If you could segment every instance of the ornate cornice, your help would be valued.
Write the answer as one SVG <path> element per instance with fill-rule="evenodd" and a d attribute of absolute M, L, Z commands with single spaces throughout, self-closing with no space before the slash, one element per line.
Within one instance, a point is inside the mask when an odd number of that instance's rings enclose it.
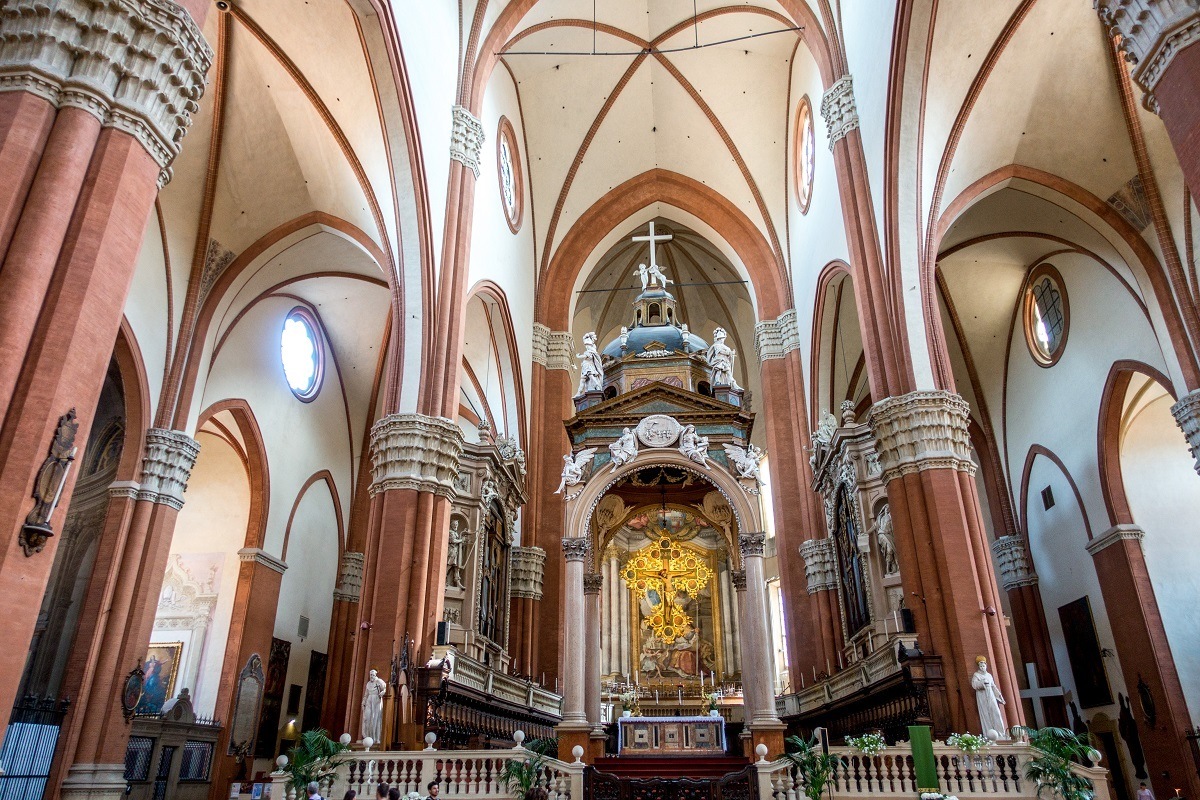
<path fill-rule="evenodd" d="M 533 326 L 533 361 L 550 370 L 569 370 L 573 365 L 572 353 L 573 347 L 573 341 L 569 332 L 551 330 L 548 326 L 535 322 Z"/>
<path fill-rule="evenodd" d="M 821 113 L 827 127 L 830 151 L 834 148 L 835 144 L 860 125 L 854 97 L 852 79 L 850 75 L 844 75 L 829 88 L 824 95 L 821 104 Z"/>
<path fill-rule="evenodd" d="M 598 595 L 602 590 L 604 581 L 602 573 L 584 574 L 584 591 L 585 595 Z"/>
<path fill-rule="evenodd" d="M 511 596 L 517 598 L 541 600 L 543 595 L 544 569 L 546 554 L 543 548 L 514 546 L 510 552 L 511 576 Z"/>
<path fill-rule="evenodd" d="M 741 592 L 747 590 L 747 579 L 745 570 L 730 570 L 730 580 L 733 587 L 736 591 Z"/>
<path fill-rule="evenodd" d="M 200 444 L 180 431 L 152 427 L 146 434 L 146 451 L 143 459 L 142 478 L 137 494 L 137 499 L 165 505 L 178 510 L 182 508 L 184 501 L 183 497 L 191 471 L 199 454 Z"/>
<path fill-rule="evenodd" d="M 566 537 L 562 539 L 562 545 L 564 556 L 567 561 L 583 561 L 587 556 L 590 550 L 590 539 L 583 537 Z"/>
<path fill-rule="evenodd" d="M 162 169 L 160 187 L 169 179 L 168 165 L 174 159 L 203 93 L 213 53 L 188 12 L 171 0 L 13 0 L 0 5 L 0 91 L 27 91 L 46 99 L 57 107 L 77 107 L 97 117 L 103 126 L 123 130 L 137 139 Z"/>
<path fill-rule="evenodd" d="M 260 548 L 255 548 L 247 547 L 238 551 L 239 559 L 243 562 L 253 562 L 264 566 L 282 575 L 286 571 L 287 567 L 286 563 L 268 553 Z"/>
<path fill-rule="evenodd" d="M 759 558 L 763 557 L 765 549 L 766 536 L 764 532 L 741 533 L 738 540 L 740 553 L 743 562 L 748 558 L 756 557 Z"/>
<path fill-rule="evenodd" d="M 1195 462 L 1194 466 L 1197 472 L 1200 473 L 1200 390 L 1190 392 L 1172 406 L 1171 411 L 1178 425 L 1184 433 L 1191 454 Z"/>
<path fill-rule="evenodd" d="M 820 591 L 826 591 L 834 589 L 837 585 L 836 570 L 836 562 L 834 554 L 833 542 L 831 538 L 810 539 L 802 543 L 799 549 L 800 555 L 804 558 L 808 593 L 813 594 Z"/>
<path fill-rule="evenodd" d="M 360 602 L 365 560 L 364 552 L 345 551 L 342 556 L 337 585 L 333 593 L 334 600 L 355 603 Z"/>
<path fill-rule="evenodd" d="M 796 309 L 789 309 L 774 320 L 766 320 L 756 324 L 754 346 L 760 360 L 778 359 L 783 358 L 792 351 L 800 348 L 801 344 Z"/>
<path fill-rule="evenodd" d="M 485 136 L 483 125 L 469 110 L 462 106 L 456 104 L 452 109 L 452 122 L 450 152 L 451 159 L 461 163 L 472 171 L 477 179 L 480 173 L 480 159 Z"/>
<path fill-rule="evenodd" d="M 1112 35 L 1120 35 L 1120 47 L 1133 66 L 1132 75 L 1146 92 L 1146 107 L 1157 113 L 1157 105 L 1153 94 L 1159 82 L 1176 55 L 1189 46 L 1200 41 L 1200 0 L 1093 0 L 1101 19 Z"/>
<path fill-rule="evenodd" d="M 1027 557 L 1024 538 L 1018 536 L 1006 535 L 998 538 L 991 543 L 991 549 L 996 562 L 998 577 L 1004 591 L 1010 591 L 1024 586 L 1037 585 L 1038 578 L 1031 568 Z"/>
<path fill-rule="evenodd" d="M 899 476 L 931 469 L 953 469 L 973 475 L 976 468 L 972 460 L 968 429 L 969 405 L 958 394 L 938 390 L 914 392 L 881 400 L 870 409 L 868 420 L 876 437 L 883 482 L 888 482 Z"/>
<path fill-rule="evenodd" d="M 1091 540 L 1085 547 L 1088 553 L 1094 556 L 1101 551 L 1112 545 L 1124 540 L 1132 540 L 1138 542 L 1140 547 L 1145 535 L 1144 530 L 1135 525 L 1121 524 L 1113 527 Z"/>
<path fill-rule="evenodd" d="M 388 490 L 411 489 L 453 498 L 464 441 L 461 430 L 455 423 L 445 418 L 410 413 L 387 415 L 374 424 L 371 430 L 371 456 L 373 481 L 370 488 L 371 496 Z"/>

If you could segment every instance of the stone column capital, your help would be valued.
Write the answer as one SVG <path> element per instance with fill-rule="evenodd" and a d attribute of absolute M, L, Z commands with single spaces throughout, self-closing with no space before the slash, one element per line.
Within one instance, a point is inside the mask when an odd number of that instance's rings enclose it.
<path fill-rule="evenodd" d="M 1153 94 L 1160 80 L 1177 54 L 1200 39 L 1200 0 L 1093 0 L 1103 23 L 1113 35 L 1121 35 L 1120 47 L 1133 67 L 1132 76 L 1146 92 L 1146 106 L 1153 111 L 1158 111 Z"/>
<path fill-rule="evenodd" d="M 813 594 L 834 589 L 837 585 L 836 568 L 836 562 L 832 538 L 811 539 L 802 543 L 799 548 L 800 556 L 804 558 L 808 593 Z"/>
<path fill-rule="evenodd" d="M 852 131 L 859 127 L 859 118 L 854 97 L 852 76 L 846 74 L 832 84 L 822 98 L 820 111 L 827 127 L 830 151 L 842 139 Z"/>
<path fill-rule="evenodd" d="M 1036 585 L 1039 580 L 1029 564 L 1026 552 L 1026 545 L 1024 537 L 1007 535 L 999 537 L 991 543 L 991 549 L 996 562 L 998 577 L 1002 588 L 1007 592 L 1025 586 Z"/>
<path fill-rule="evenodd" d="M 747 581 L 746 572 L 743 568 L 742 570 L 730 570 L 730 580 L 733 587 L 737 592 L 744 592 L 747 588 Z"/>
<path fill-rule="evenodd" d="M 766 537 L 765 532 L 751 532 L 739 534 L 739 548 L 741 557 L 743 561 L 749 558 L 760 558 L 764 557 Z"/>
<path fill-rule="evenodd" d="M 535 322 L 533 326 L 533 361 L 550 370 L 569 370 L 573 365 L 572 353 L 574 344 L 570 333 L 563 331 L 553 331 L 548 326 Z"/>
<path fill-rule="evenodd" d="M 97 117 L 103 126 L 119 129 L 135 137 L 162 169 L 160 187 L 169 179 L 168 166 L 177 154 L 193 115 L 198 111 L 213 53 L 191 15 L 173 0 L 125 0 L 105 4 L 88 0 L 60 0 L 54 3 L 17 0 L 0 6 L 0 91 L 26 91 L 44 98 L 57 107 L 77 107 Z"/>
<path fill-rule="evenodd" d="M 239 559 L 243 562 L 251 562 L 262 565 L 282 575 L 286 571 L 287 567 L 286 563 L 279 559 L 271 555 L 261 548 L 246 547 L 238 551 Z"/>
<path fill-rule="evenodd" d="M 475 177 L 479 178 L 482 146 L 486 137 L 483 126 L 479 119 L 472 114 L 470 110 L 460 105 L 453 105 L 452 110 L 452 122 L 450 152 L 451 159 L 462 164 L 472 171 Z"/>
<path fill-rule="evenodd" d="M 542 548 L 514 546 L 510 552 L 511 575 L 510 586 L 512 597 L 524 599 L 541 600 L 543 596 L 545 552 Z"/>
<path fill-rule="evenodd" d="M 141 481 L 137 494 L 137 499 L 168 506 L 177 510 L 182 508 L 184 501 L 183 497 L 191 471 L 199 454 L 200 444 L 182 431 L 159 428 L 152 428 L 147 431 Z"/>
<path fill-rule="evenodd" d="M 765 320 L 756 324 L 754 346 L 760 361 L 783 358 L 789 353 L 800 348 L 801 344 L 796 309 L 789 309 L 774 320 Z"/>
<path fill-rule="evenodd" d="M 590 539 L 583 537 L 564 537 L 562 540 L 562 546 L 565 558 L 568 562 L 585 560 L 591 548 Z"/>
<path fill-rule="evenodd" d="M 356 603 L 360 602 L 365 560 L 364 552 L 345 551 L 342 557 L 337 585 L 333 593 L 334 600 Z"/>
<path fill-rule="evenodd" d="M 595 573 L 593 574 L 585 574 L 583 579 L 584 585 L 584 591 L 585 595 L 599 595 L 603 587 L 604 581 L 602 574 Z"/>
<path fill-rule="evenodd" d="M 937 390 L 926 390 L 885 398 L 872 406 L 868 414 L 868 422 L 874 431 L 884 483 L 903 475 L 931 469 L 952 469 L 975 475 L 975 465 L 972 459 L 969 432 L 969 406 L 962 397 L 954 393 Z"/>
<path fill-rule="evenodd" d="M 446 418 L 407 413 L 388 415 L 377 421 L 371 430 L 370 452 L 373 480 L 370 489 L 370 496 L 389 490 L 410 489 L 451 498 L 455 496 L 454 484 L 458 474 L 459 461 L 464 445 L 462 433 L 457 424 Z"/>
<path fill-rule="evenodd" d="M 1200 473 L 1200 389 L 1185 395 L 1171 407 L 1171 411 L 1178 425 L 1183 432 L 1187 441 L 1190 452 L 1195 462 L 1194 466 L 1197 472 Z"/>
<path fill-rule="evenodd" d="M 1084 548 L 1093 556 L 1113 545 L 1125 540 L 1132 540 L 1138 542 L 1140 547 L 1145 535 L 1145 531 L 1136 525 L 1126 524 L 1121 524 L 1112 527 L 1100 535 L 1093 538 Z"/>

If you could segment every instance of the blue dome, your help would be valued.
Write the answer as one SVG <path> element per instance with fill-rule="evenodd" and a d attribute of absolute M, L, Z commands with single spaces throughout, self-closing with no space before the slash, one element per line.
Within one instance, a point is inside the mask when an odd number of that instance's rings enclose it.
<path fill-rule="evenodd" d="M 667 352 L 684 352 L 684 336 L 682 330 L 674 325 L 665 324 L 663 325 L 637 327 L 629 330 L 626 345 L 627 349 L 622 353 L 620 336 L 606 344 L 602 352 L 605 356 L 619 359 L 626 355 L 645 352 L 649 344 L 653 342 L 660 343 Z M 693 353 L 706 350 L 709 345 L 702 338 L 690 332 L 687 335 L 687 353 Z"/>

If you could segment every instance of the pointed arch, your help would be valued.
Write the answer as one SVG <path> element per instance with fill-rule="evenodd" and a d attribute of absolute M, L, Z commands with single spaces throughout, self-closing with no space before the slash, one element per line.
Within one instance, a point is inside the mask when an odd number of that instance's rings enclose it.
<path fill-rule="evenodd" d="M 243 399 L 227 399 L 213 404 L 201 413 L 197 425 L 197 431 L 206 423 L 222 412 L 228 412 L 234 421 L 241 435 L 242 449 L 240 453 L 246 470 L 250 488 L 250 506 L 244 547 L 261 548 L 265 542 L 266 528 L 269 510 L 270 487 L 269 468 L 264 441 L 254 414 L 248 402 Z"/>
<path fill-rule="evenodd" d="M 1085 531 L 1089 541 L 1093 539 L 1093 534 L 1086 507 L 1083 501 L 1081 493 L 1073 477 L 1062 461 L 1054 452 L 1042 445 L 1034 443 L 1030 448 L 1027 454 L 1022 475 L 1020 497 L 1020 527 L 1028 536 L 1028 504 L 1029 484 L 1033 466 L 1037 457 L 1041 456 L 1046 458 L 1062 473 L 1072 490 L 1085 527 Z"/>
<path fill-rule="evenodd" d="M 345 530 L 341 500 L 334 481 L 332 473 L 327 469 L 322 469 L 309 477 L 297 493 L 290 512 L 285 529 L 281 551 L 280 560 L 286 562 L 291 530 L 297 512 L 306 494 L 311 487 L 318 483 L 324 482 L 327 488 L 334 508 L 337 527 L 337 545 L 339 564 L 345 549 L 346 543 Z"/>

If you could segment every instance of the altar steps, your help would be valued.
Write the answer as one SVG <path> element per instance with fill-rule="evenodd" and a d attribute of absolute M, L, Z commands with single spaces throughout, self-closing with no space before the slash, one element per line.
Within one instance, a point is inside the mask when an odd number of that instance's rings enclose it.
<path fill-rule="evenodd" d="M 691 756 L 610 756 L 597 759 L 594 765 L 598 771 L 624 779 L 664 779 L 687 778 L 702 780 L 719 778 L 742 770 L 751 763 L 748 758 L 736 756 Z"/>

